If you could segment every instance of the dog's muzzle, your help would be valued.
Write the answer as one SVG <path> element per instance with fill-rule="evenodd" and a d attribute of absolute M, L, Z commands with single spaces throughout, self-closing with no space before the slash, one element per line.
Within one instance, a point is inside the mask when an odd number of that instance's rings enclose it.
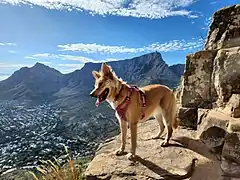
<path fill-rule="evenodd" d="M 92 97 L 98 97 L 95 95 L 95 91 L 94 90 L 90 92 L 92 93 L 88 94 Z"/>

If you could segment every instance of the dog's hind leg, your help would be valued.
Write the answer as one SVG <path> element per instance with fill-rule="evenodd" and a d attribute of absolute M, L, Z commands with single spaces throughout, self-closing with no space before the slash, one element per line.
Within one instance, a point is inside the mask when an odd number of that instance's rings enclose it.
<path fill-rule="evenodd" d="M 163 121 L 165 126 L 167 129 L 167 134 L 164 140 L 161 144 L 161 146 L 167 146 L 169 143 L 169 141 L 171 137 L 173 132 L 172 123 L 172 113 L 170 113 L 167 111 L 163 110 L 162 112 L 163 112 L 164 121 Z"/>
<path fill-rule="evenodd" d="M 163 132 L 165 127 L 163 123 L 163 118 L 161 113 L 156 113 L 154 116 L 157 121 L 159 125 L 159 130 L 157 134 L 157 135 L 152 136 L 151 138 L 154 139 L 159 139 Z"/>

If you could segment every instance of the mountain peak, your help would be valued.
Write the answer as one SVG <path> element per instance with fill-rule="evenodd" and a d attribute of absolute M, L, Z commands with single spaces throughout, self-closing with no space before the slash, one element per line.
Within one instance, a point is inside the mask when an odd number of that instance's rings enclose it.
<path fill-rule="evenodd" d="M 32 68 L 50 68 L 50 67 L 42 63 L 37 62 Z"/>
<path fill-rule="evenodd" d="M 33 66 L 47 66 L 43 64 L 44 63 L 36 62 L 37 63 Z"/>

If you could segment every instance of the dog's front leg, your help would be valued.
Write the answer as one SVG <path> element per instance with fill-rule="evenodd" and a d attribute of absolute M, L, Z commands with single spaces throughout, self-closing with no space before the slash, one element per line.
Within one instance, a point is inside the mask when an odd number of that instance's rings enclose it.
<path fill-rule="evenodd" d="M 131 138 L 131 150 L 129 154 L 128 153 L 127 157 L 129 160 L 133 160 L 134 159 L 136 154 L 137 138 L 137 125 L 136 123 L 132 123 L 131 125 L 130 123 Z"/>
<path fill-rule="evenodd" d="M 117 150 L 116 150 L 115 154 L 119 156 L 124 154 L 124 152 L 126 144 L 127 128 L 127 122 L 119 118 L 118 117 L 120 126 L 121 134 L 121 145 L 119 149 Z"/>

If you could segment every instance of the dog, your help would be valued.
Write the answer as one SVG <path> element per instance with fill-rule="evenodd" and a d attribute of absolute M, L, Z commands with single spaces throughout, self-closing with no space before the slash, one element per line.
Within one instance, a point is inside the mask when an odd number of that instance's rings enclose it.
<path fill-rule="evenodd" d="M 92 74 L 95 79 L 95 85 L 94 89 L 90 92 L 90 96 L 97 98 L 96 105 L 97 107 L 102 102 L 106 100 L 116 112 L 115 114 L 118 120 L 120 125 L 121 135 L 121 144 L 120 148 L 115 151 L 116 155 L 121 155 L 125 154 L 125 150 L 127 130 L 128 126 L 129 126 L 131 134 L 131 151 L 127 155 L 128 159 L 130 160 L 134 159 L 136 155 L 137 137 L 137 122 L 144 121 L 149 119 L 154 116 L 159 125 L 159 130 L 157 134 L 151 138 L 154 139 L 158 139 L 162 134 L 165 127 L 167 130 L 167 134 L 164 140 L 162 141 L 161 146 L 167 146 L 172 135 L 174 129 L 178 128 L 178 122 L 176 118 L 176 99 L 173 91 L 166 86 L 157 84 L 149 85 L 140 88 L 132 87 L 125 82 L 117 76 L 110 66 L 105 63 L 102 63 L 100 72 L 93 70 Z"/>

